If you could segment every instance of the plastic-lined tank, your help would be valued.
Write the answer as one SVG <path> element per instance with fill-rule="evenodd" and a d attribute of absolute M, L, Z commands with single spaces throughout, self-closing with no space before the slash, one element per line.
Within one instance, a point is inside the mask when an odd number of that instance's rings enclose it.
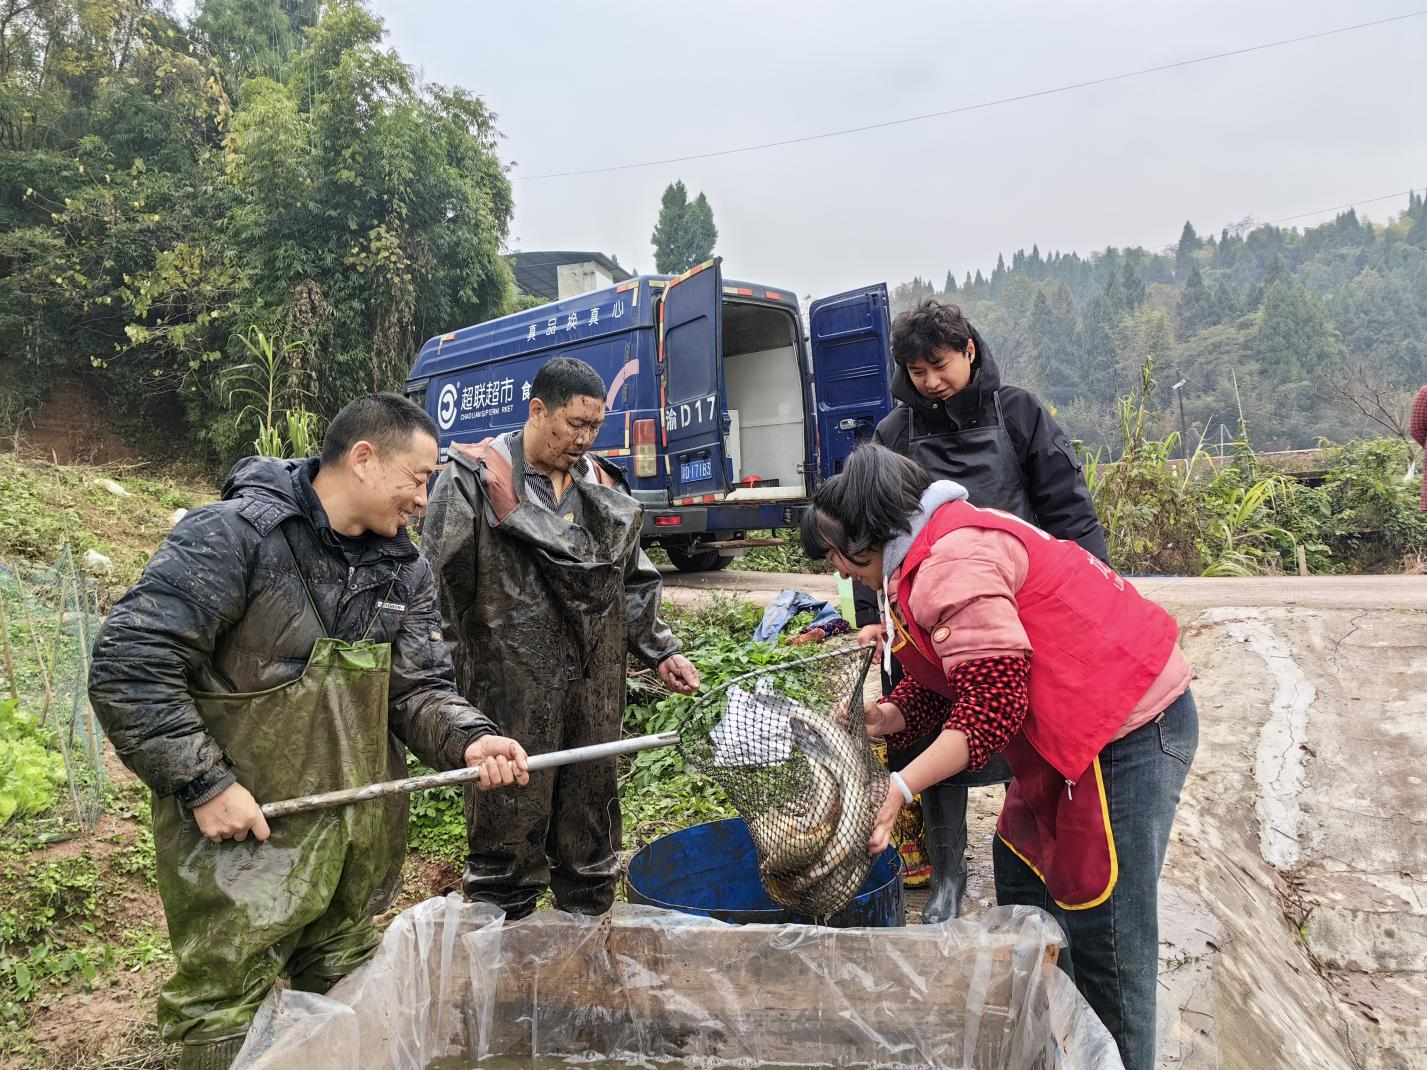
<path fill-rule="evenodd" d="M 452 896 L 408 909 L 392 923 L 375 958 L 324 996 L 288 991 L 273 994 L 255 1022 L 237 1070 L 420 1070 L 471 1067 L 546 1067 L 564 1059 L 620 1065 L 993 1068 L 1115 1068 L 1121 1065 L 1111 1038 L 1054 961 L 1063 938 L 1051 918 L 1029 907 L 998 907 L 976 922 L 894 928 L 835 928 L 799 925 L 733 925 L 693 915 L 622 904 L 602 919 L 544 911 L 507 926 L 499 911 Z"/>

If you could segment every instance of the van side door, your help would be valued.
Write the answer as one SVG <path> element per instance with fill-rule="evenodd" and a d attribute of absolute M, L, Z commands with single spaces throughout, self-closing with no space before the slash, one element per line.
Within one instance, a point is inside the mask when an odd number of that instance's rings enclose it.
<path fill-rule="evenodd" d="M 659 363 L 663 417 L 663 435 L 673 499 L 721 495 L 729 489 L 724 437 L 725 395 L 722 350 L 722 303 L 721 258 L 715 258 L 670 281 L 664 289 L 659 310 Z"/>
<path fill-rule="evenodd" d="M 886 284 L 877 284 L 812 302 L 809 312 L 809 334 L 817 412 L 820 476 L 825 479 L 839 472 L 855 445 L 870 439 L 877 424 L 892 408 L 889 304 Z"/>

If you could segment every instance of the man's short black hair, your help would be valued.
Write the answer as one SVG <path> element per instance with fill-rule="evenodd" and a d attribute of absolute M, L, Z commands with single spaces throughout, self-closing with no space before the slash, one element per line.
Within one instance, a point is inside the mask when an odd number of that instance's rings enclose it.
<path fill-rule="evenodd" d="M 331 422 L 324 438 L 321 459 L 321 465 L 334 465 L 343 459 L 356 442 L 369 441 L 381 455 L 402 450 L 409 446 L 414 435 L 421 432 L 439 442 L 439 432 L 433 419 L 419 406 L 408 399 L 394 393 L 383 392 L 363 395 L 348 403 Z"/>
<path fill-rule="evenodd" d="M 586 362 L 572 357 L 557 357 L 545 364 L 536 375 L 532 385 L 532 398 L 539 398 L 549 410 L 554 411 L 564 407 L 575 397 L 592 397 L 604 402 L 606 395 L 606 386 L 598 372 Z"/>
<path fill-rule="evenodd" d="M 972 326 L 957 305 L 926 298 L 915 308 L 897 315 L 892 327 L 891 349 L 894 362 L 903 367 L 914 361 L 925 359 L 937 349 L 948 347 L 963 354 L 973 336 Z"/>

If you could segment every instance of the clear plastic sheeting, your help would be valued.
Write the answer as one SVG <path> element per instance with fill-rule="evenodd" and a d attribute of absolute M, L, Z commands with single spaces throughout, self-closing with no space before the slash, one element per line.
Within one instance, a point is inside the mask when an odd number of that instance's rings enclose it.
<path fill-rule="evenodd" d="M 836 929 L 807 926 L 735 926 L 690 915 L 620 904 L 604 919 L 544 911 L 507 926 L 498 912 L 451 897 L 428 901 L 402 914 L 391 926 L 376 957 L 323 997 L 286 990 L 268 998 L 235 1070 L 419 1070 L 473 1067 L 485 1060 L 498 1067 L 546 1067 L 565 1059 L 618 1065 L 1078 1069 L 1121 1067 L 1112 1039 L 1053 960 L 1062 936 L 1050 917 L 1029 907 L 995 908 L 979 921 L 902 928 Z"/>

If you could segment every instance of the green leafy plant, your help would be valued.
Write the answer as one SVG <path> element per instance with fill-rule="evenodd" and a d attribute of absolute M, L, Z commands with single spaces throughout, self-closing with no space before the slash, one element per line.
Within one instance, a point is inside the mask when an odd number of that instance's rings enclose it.
<path fill-rule="evenodd" d="M 411 797 L 408 824 L 408 845 L 410 849 L 431 858 L 458 861 L 466 857 L 467 847 L 462 788 L 452 786 L 414 793 Z M 408 774 L 414 776 L 432 772 L 408 752 L 407 758 Z"/>
<path fill-rule="evenodd" d="M 66 778 L 63 758 L 50 747 L 47 732 L 12 699 L 0 700 L 0 827 L 14 818 L 41 813 L 55 804 L 58 790 Z"/>
<path fill-rule="evenodd" d="M 750 538 L 781 537 L 787 540 L 783 545 L 753 548 L 734 561 L 730 568 L 742 571 L 807 573 L 831 573 L 834 569 L 828 561 L 813 561 L 803 554 L 798 529 L 777 529 L 770 531 L 751 531 L 747 533 Z"/>
<path fill-rule="evenodd" d="M 303 348 L 297 341 L 279 346 L 255 325 L 239 338 L 253 359 L 230 369 L 224 377 L 226 403 L 230 409 L 241 403 L 233 425 L 239 427 L 251 421 L 256 423 L 257 433 L 253 446 L 258 455 L 274 457 L 310 456 L 315 438 L 315 416 L 303 407 L 310 393 L 297 385 L 289 367 L 292 357 Z"/>

